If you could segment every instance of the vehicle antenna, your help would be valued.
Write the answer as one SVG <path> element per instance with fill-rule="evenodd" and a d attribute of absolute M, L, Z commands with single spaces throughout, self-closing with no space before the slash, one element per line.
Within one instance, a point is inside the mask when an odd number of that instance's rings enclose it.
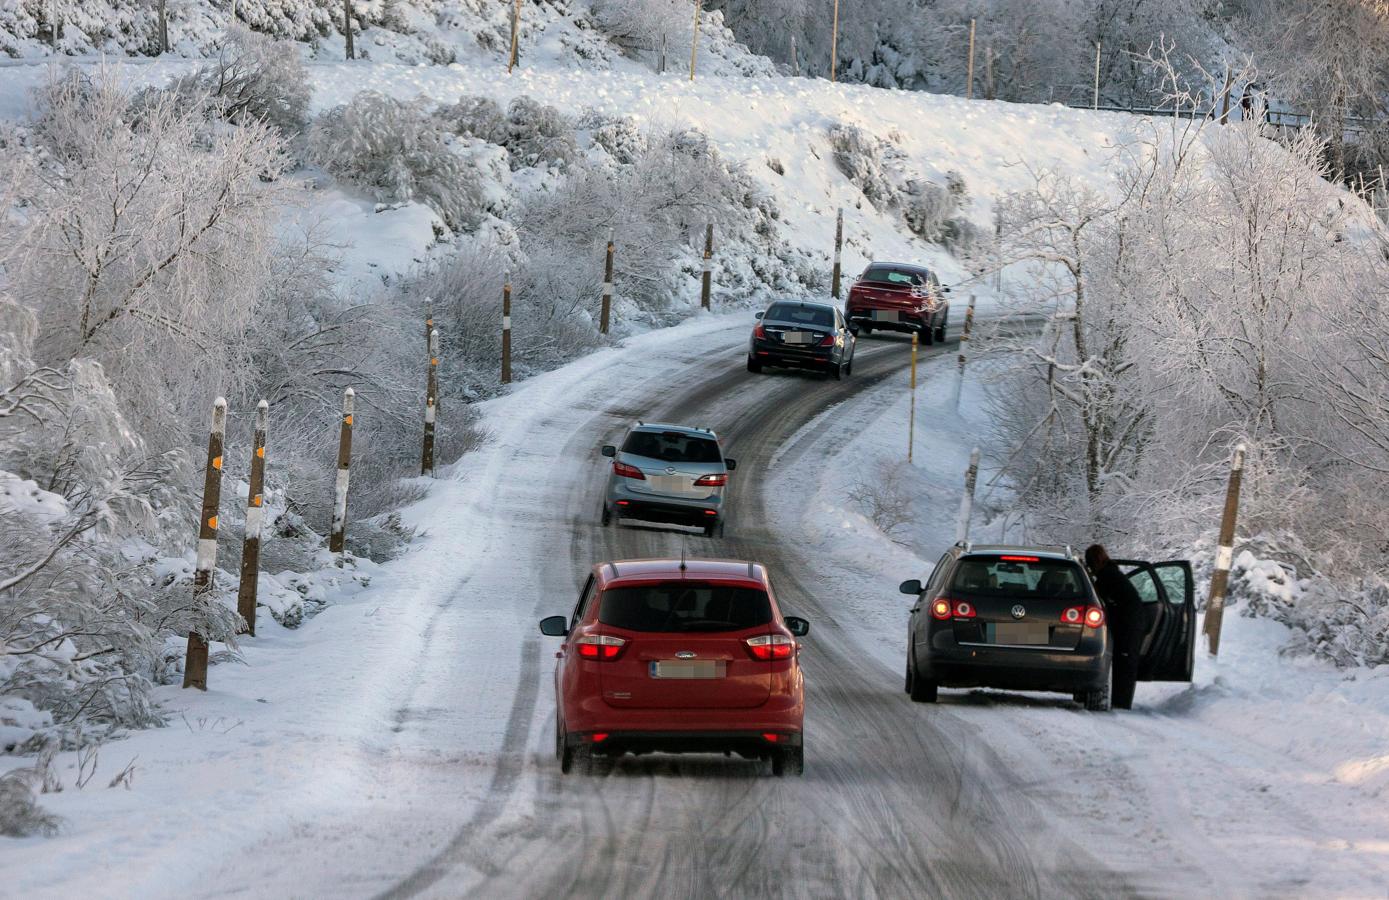
<path fill-rule="evenodd" d="M 679 569 L 683 573 L 687 570 L 686 562 L 686 542 L 684 537 L 682 534 L 681 541 L 681 557 Z"/>

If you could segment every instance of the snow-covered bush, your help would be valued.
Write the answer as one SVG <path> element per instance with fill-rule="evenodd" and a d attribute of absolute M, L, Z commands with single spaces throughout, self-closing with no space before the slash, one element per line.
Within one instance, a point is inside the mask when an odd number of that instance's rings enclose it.
<path fill-rule="evenodd" d="M 894 201 L 895 191 L 891 180 L 884 170 L 884 142 L 863 128 L 854 125 L 836 124 L 830 128 L 828 137 L 836 166 L 864 195 L 876 207 L 883 210 Z"/>
<path fill-rule="evenodd" d="M 322 114 L 310 129 L 309 150 L 312 160 L 335 177 L 364 189 L 381 202 L 393 203 L 415 201 L 429 204 L 453 231 L 471 231 L 482 219 L 483 199 L 478 177 L 464 159 L 450 148 L 438 120 L 428 114 L 425 101 L 405 101 L 367 90 L 356 95 L 351 102 Z"/>
<path fill-rule="evenodd" d="M 237 125 L 261 119 L 285 133 L 297 132 L 305 126 L 311 93 L 308 76 L 296 45 L 285 40 L 276 40 L 240 27 L 230 29 L 210 62 L 189 75 L 176 79 L 170 89 L 188 98 L 186 102 L 199 103 L 206 99 L 218 114 Z"/>
<path fill-rule="evenodd" d="M 646 134 L 633 116 L 611 117 L 587 109 L 579 118 L 578 127 L 589 131 L 594 145 L 603 149 L 614 162 L 624 165 L 634 164 L 647 148 Z"/>
<path fill-rule="evenodd" d="M 466 96 L 436 112 L 435 116 L 453 133 L 476 138 L 505 147 L 509 154 L 509 163 L 512 170 L 551 164 L 561 169 L 573 160 L 577 152 L 574 136 L 574 123 L 556 109 L 523 95 L 513 99 L 505 111 L 492 99 L 479 96 Z"/>
<path fill-rule="evenodd" d="M 900 529 L 912 521 L 913 497 L 906 484 L 906 474 L 911 468 L 905 461 L 879 458 L 869 468 L 870 473 L 855 480 L 847 495 L 884 535 L 895 540 Z"/>
<path fill-rule="evenodd" d="M 58 832 L 60 820 L 37 804 L 35 794 L 43 780 L 43 771 L 37 767 L 22 767 L 0 774 L 0 836 L 11 837 L 27 837 L 33 835 L 52 835 Z"/>
<path fill-rule="evenodd" d="M 691 4 L 682 0 L 593 0 L 592 15 L 599 30 L 617 45 L 627 50 L 659 50 L 663 36 L 669 48 L 688 48 L 693 22 Z"/>

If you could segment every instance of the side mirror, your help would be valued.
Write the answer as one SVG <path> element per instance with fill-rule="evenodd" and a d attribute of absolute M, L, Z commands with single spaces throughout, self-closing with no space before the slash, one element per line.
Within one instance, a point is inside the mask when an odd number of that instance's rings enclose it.
<path fill-rule="evenodd" d="M 901 582 L 899 587 L 899 591 L 904 594 L 913 595 L 918 595 L 922 592 L 923 588 L 921 581 L 917 579 Z"/>
<path fill-rule="evenodd" d="M 755 313 L 755 319 L 759 320 L 763 318 L 765 314 L 762 310 Z"/>
<path fill-rule="evenodd" d="M 802 637 L 809 633 L 810 627 L 810 623 L 806 620 L 802 618 L 793 616 L 787 616 L 784 620 L 786 626 L 793 636 L 798 637 Z"/>
<path fill-rule="evenodd" d="M 724 460 L 727 471 L 734 471 L 737 467 L 737 463 L 736 459 L 728 458 Z"/>
<path fill-rule="evenodd" d="M 617 450 L 614 445 L 604 445 L 601 450 L 602 456 L 611 458 L 615 457 Z"/>
<path fill-rule="evenodd" d="M 951 287 L 947 286 L 941 286 L 941 292 L 947 294 L 951 293 Z"/>
<path fill-rule="evenodd" d="M 562 637 L 568 635 L 567 619 L 561 615 L 557 615 L 542 619 L 539 624 L 540 630 L 543 635 L 553 637 Z"/>

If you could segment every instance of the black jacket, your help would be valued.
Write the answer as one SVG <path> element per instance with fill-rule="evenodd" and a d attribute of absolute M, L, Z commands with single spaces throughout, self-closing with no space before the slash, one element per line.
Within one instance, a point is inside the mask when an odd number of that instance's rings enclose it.
<path fill-rule="evenodd" d="M 1108 627 L 1117 653 L 1137 653 L 1141 646 L 1144 629 L 1143 603 L 1138 592 L 1130 580 L 1121 571 L 1117 564 L 1112 561 L 1093 575 L 1095 586 L 1104 604 Z"/>

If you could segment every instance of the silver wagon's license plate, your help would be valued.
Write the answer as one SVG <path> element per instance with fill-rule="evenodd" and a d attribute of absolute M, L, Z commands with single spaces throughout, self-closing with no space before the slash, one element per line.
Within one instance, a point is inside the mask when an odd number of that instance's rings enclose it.
<path fill-rule="evenodd" d="M 726 673 L 726 662 L 719 660 L 661 660 L 650 662 L 650 674 L 652 678 L 673 679 L 712 679 L 724 677 Z"/>
<path fill-rule="evenodd" d="M 876 309 L 872 311 L 872 319 L 878 321 L 895 322 L 899 321 L 899 312 L 895 310 L 886 310 Z"/>

